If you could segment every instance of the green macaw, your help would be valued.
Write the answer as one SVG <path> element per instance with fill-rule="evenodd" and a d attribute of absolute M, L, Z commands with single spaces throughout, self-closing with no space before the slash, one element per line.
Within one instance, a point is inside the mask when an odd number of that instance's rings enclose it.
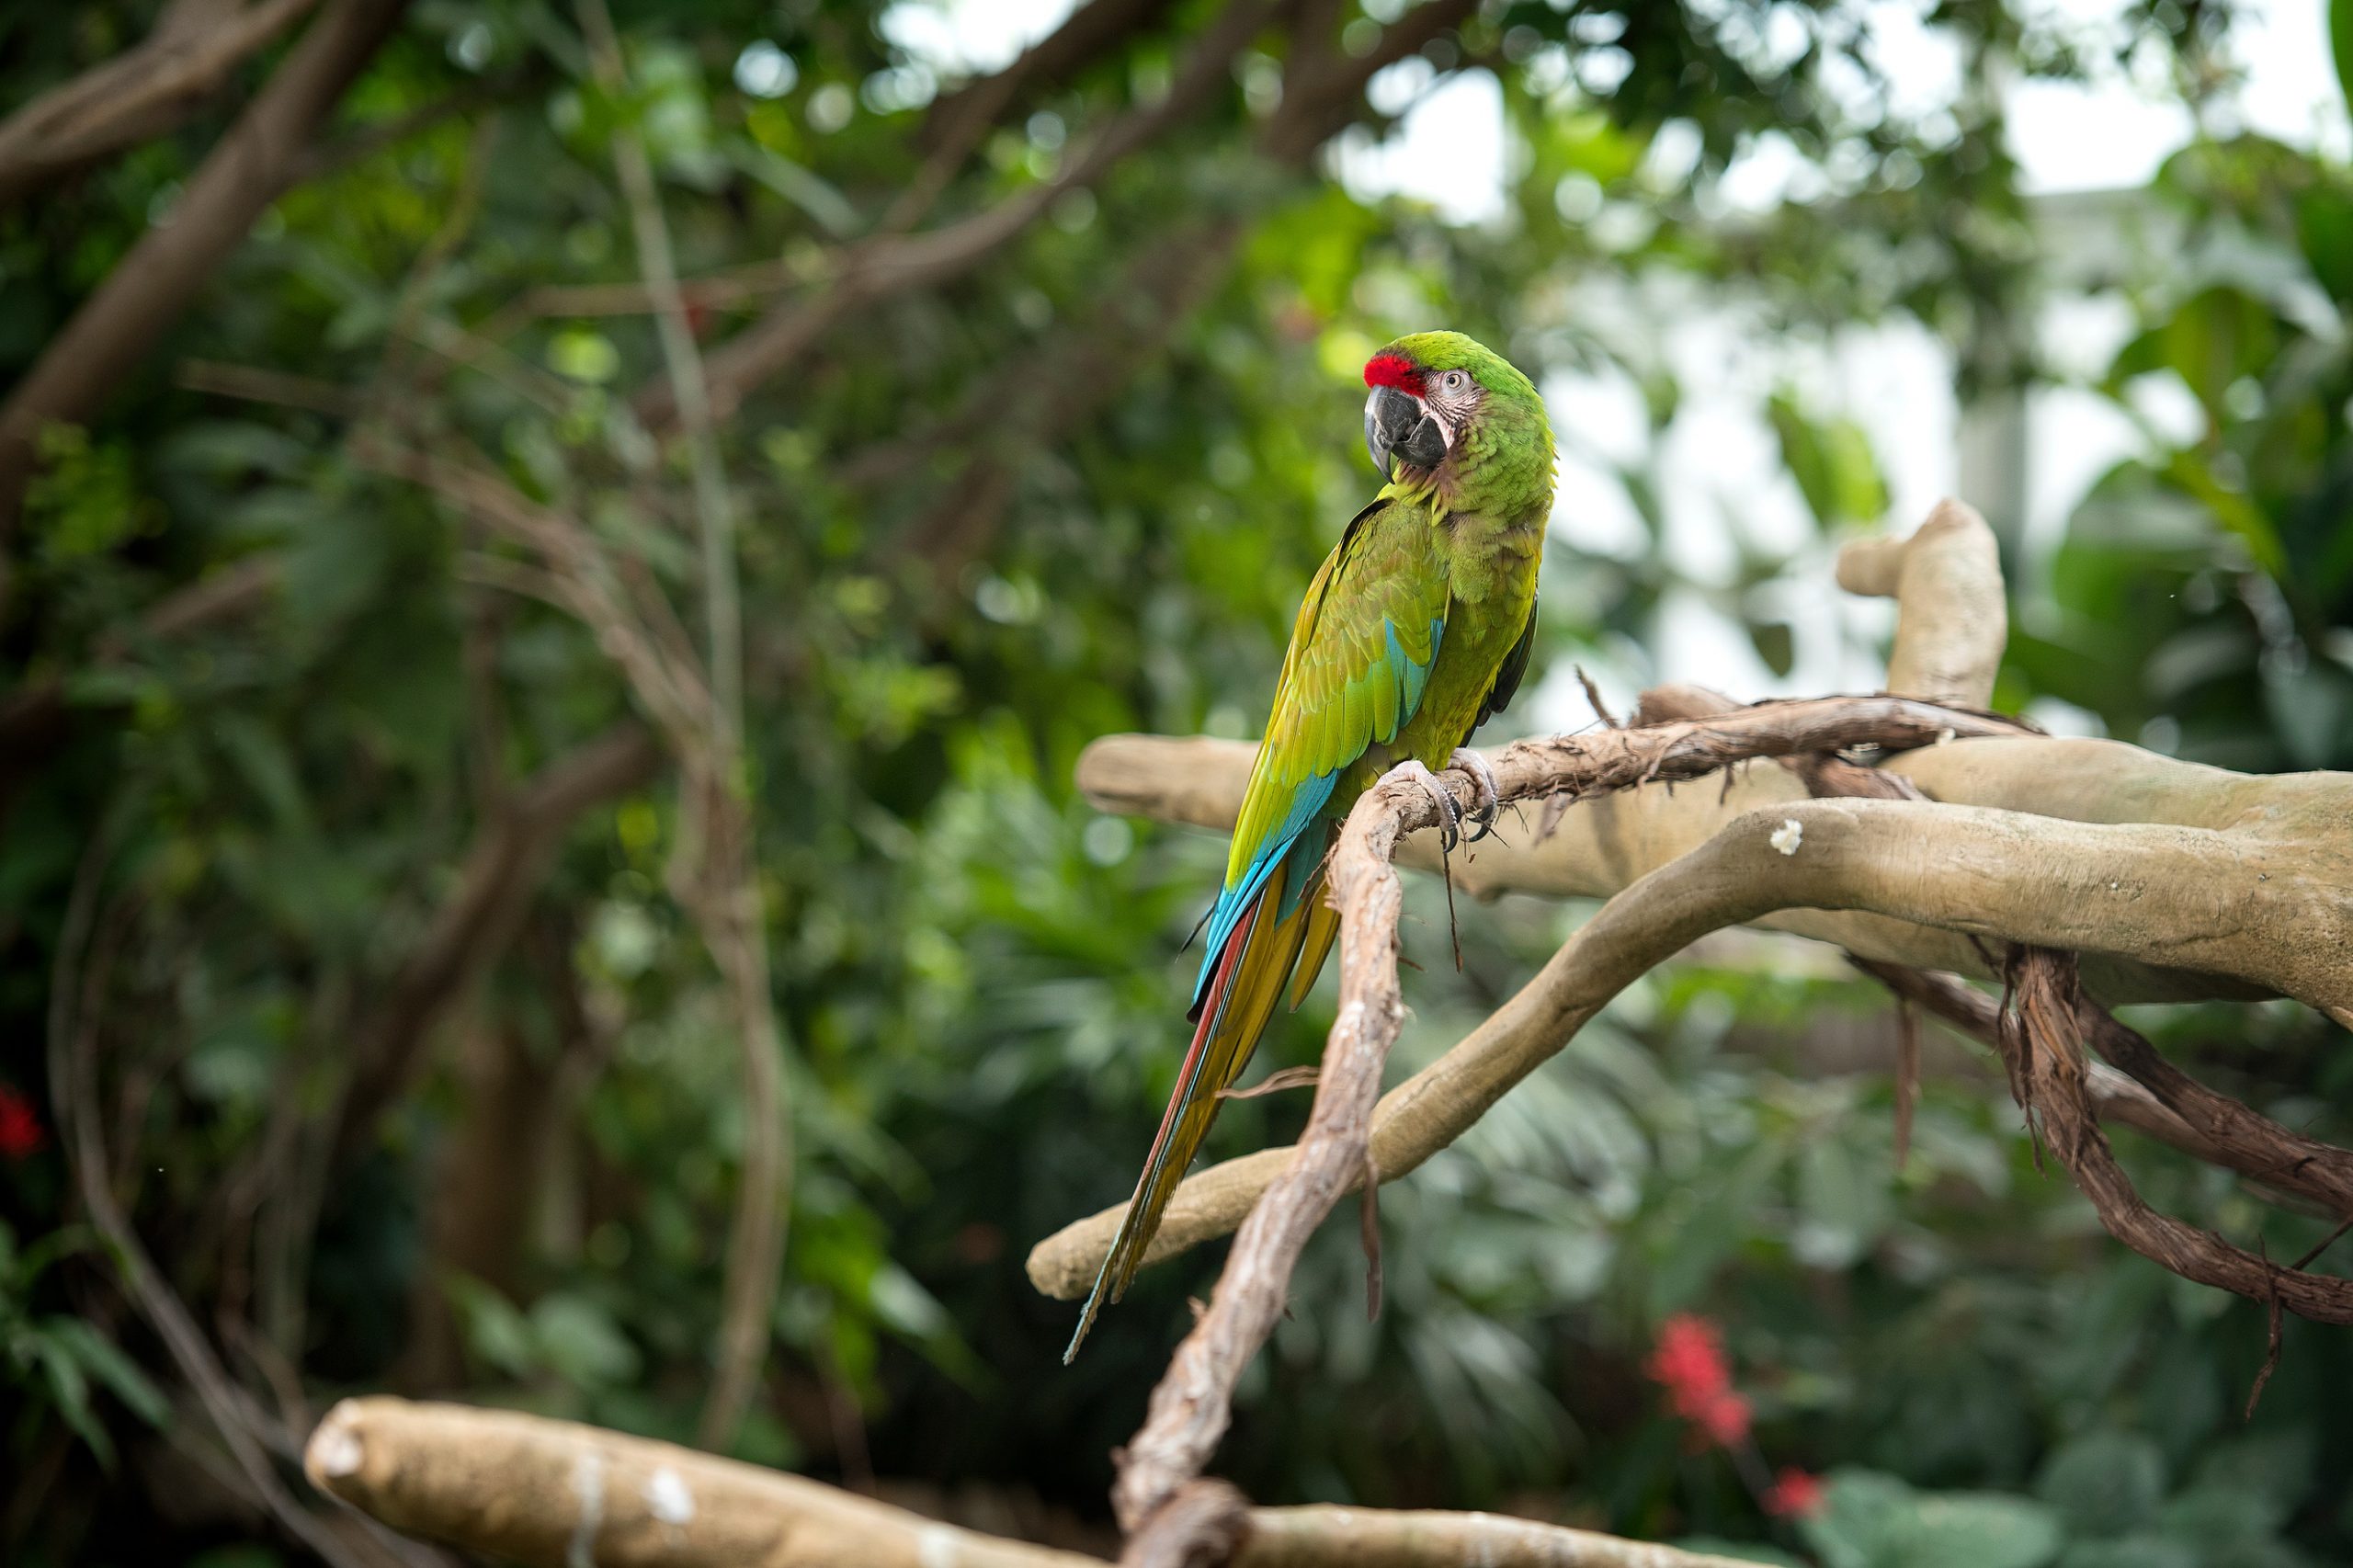
<path fill-rule="evenodd" d="M 1063 1359 L 1073 1358 L 1107 1296 L 1118 1300 L 1139 1267 L 1166 1204 L 1215 1117 L 1220 1096 L 1245 1065 L 1286 985 L 1295 1008 L 1322 970 L 1339 920 L 1320 897 L 1325 854 L 1357 799 L 1386 775 L 1407 777 L 1438 795 L 1449 845 L 1455 808 L 1429 769 L 1448 766 L 1471 772 L 1483 798 L 1473 839 L 1488 831 L 1497 806 L 1493 774 L 1466 744 L 1478 724 L 1507 704 L 1526 671 L 1533 641 L 1539 566 L 1554 489 L 1555 447 L 1540 395 L 1526 376 L 1499 356 L 1458 332 L 1428 332 L 1396 339 L 1366 364 L 1365 440 L 1385 487 L 1348 525 L 1310 585 L 1299 613 L 1234 833 L 1222 893 L 1205 921 L 1208 942 L 1188 1016 L 1198 1027 L 1140 1181 Z"/>

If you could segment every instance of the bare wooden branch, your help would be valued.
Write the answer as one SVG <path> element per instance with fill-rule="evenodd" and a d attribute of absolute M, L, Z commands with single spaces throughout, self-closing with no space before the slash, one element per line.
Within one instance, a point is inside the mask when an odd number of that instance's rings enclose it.
<path fill-rule="evenodd" d="M 2332 862 L 2353 823 L 2353 778 L 2342 774 L 2245 775 L 2172 759 L 2114 741 L 2020 735 L 1980 738 L 1961 728 L 1951 743 L 1923 746 L 1890 759 L 1880 771 L 1905 778 L 1936 801 L 2091 823 L 2163 824 L 2231 834 L 2279 860 Z M 1483 900 L 1518 891 L 1557 897 L 1608 897 L 1748 812 L 1792 806 L 1812 798 L 1802 778 L 1781 768 L 1743 769 L 1727 790 L 1671 790 L 1658 783 L 1583 801 L 1561 816 L 1553 832 L 1540 837 L 1531 812 L 1522 832 L 1483 843 L 1472 858 L 1457 857 L 1451 871 L 1458 889 Z M 1255 748 L 1245 743 L 1191 737 L 1115 735 L 1099 738 L 1080 756 L 1077 786 L 1098 809 L 1227 831 L 1234 819 Z M 1990 972 L 1972 941 L 1952 930 L 1855 911 L 1786 910 L 1761 915 L 1756 924 L 1812 937 L 1885 962 L 1984 976 Z M 2266 993 L 2241 978 L 2188 971 L 2176 961 L 2131 960 L 2097 949 L 2085 955 L 2084 976 L 2097 996 L 2112 1003 L 2257 997 Z M 1404 842 L 1403 864 L 1436 871 L 1436 845 L 1424 835 Z"/>
<path fill-rule="evenodd" d="M 1836 580 L 1850 593 L 1899 599 L 1899 623 L 1889 667 L 1886 689 L 1933 701 L 1980 708 L 1988 704 L 2006 639 L 2006 604 L 1996 541 L 1981 517 L 1966 504 L 1949 497 L 1939 503 L 1916 532 L 1904 540 L 1875 538 L 1852 541 L 1840 551 Z"/>
<path fill-rule="evenodd" d="M 540 1568 L 1087 1568 L 1099 1561 L 1069 1551 L 983 1535 L 820 1483 L 663 1443 L 517 1413 L 375 1397 L 340 1403 L 312 1434 L 303 1462 L 314 1484 L 399 1530 Z M 1730 1560 L 1495 1515 L 1305 1507 L 1248 1509 L 1233 1568 L 1455 1568 L 1472 1562 L 1505 1568 L 1739 1568 Z"/>
<path fill-rule="evenodd" d="M 2086 1014 L 2072 962 L 2065 954 L 2022 945 L 2013 949 L 2009 965 L 2015 1006 L 1998 1038 L 2023 1106 L 2039 1125 L 2043 1141 L 2085 1191 L 2109 1233 L 2174 1274 L 2322 1322 L 2353 1324 L 2353 1280 L 2279 1266 L 2148 1206 L 2120 1166 L 2088 1108 L 2082 1042 Z"/>
<path fill-rule="evenodd" d="M 2206 1137 L 2131 1075 L 2103 1062 L 2087 1063 L 2086 1091 L 2094 1114 L 2100 1122 L 2126 1125 L 2207 1163 L 2261 1178 L 2263 1162 L 2245 1161 L 2229 1146 Z M 1919 1006 L 1989 1048 L 1996 1047 L 2000 1023 L 1999 1002 L 1952 975 L 1852 957 L 1855 967 L 1883 983 L 1899 997 Z"/>
<path fill-rule="evenodd" d="M 2243 979 L 2341 1017 L 2353 1012 L 2353 973 L 2333 959 L 2353 937 L 2353 856 L 2232 833 L 2148 824 L 2091 824 L 1972 807 L 1900 801 L 1817 800 L 1746 811 L 1699 845 L 1629 883 L 1523 989 L 1439 1061 L 1386 1096 L 1373 1123 L 1373 1152 L 1383 1179 L 1397 1179 L 1462 1132 L 1494 1100 L 1558 1048 L 1623 984 L 1705 930 L 1793 907 L 1858 911 L 1915 923 L 1948 925 L 1964 950 L 1971 937 L 2066 949 L 2090 948 Z M 1174 1196 L 1147 1264 L 1232 1231 L 1290 1156 L 1274 1149 L 1199 1171 Z M 1082 1294 L 1119 1221 L 1116 1208 L 1067 1227 L 1032 1251 L 1029 1278 L 1041 1291 L 1066 1298 Z M 1531 786 L 1518 771 L 1526 742 L 1495 755 L 1507 800 Z M 1575 738 L 1588 747 L 1653 732 L 1635 730 Z M 1793 853 L 1772 847 L 1777 834 Z"/>
<path fill-rule="evenodd" d="M 152 32 L 133 48 L 33 98 L 0 122 L 0 207 L 11 203 L 59 176 L 177 126 L 222 85 L 236 67 L 278 36 L 315 3 L 310 0 L 176 0 L 164 10 Z"/>
<path fill-rule="evenodd" d="M 1252 1509 L 1244 1544 L 1233 1562 L 1235 1568 L 1451 1568 L 1472 1563 L 1483 1568 L 1739 1568 L 1733 1559 L 1492 1514 L 1358 1508 L 1325 1505 Z"/>
<path fill-rule="evenodd" d="M 1125 1562 L 1188 1562 L 1215 1517 L 1169 1506 L 1201 1470 L 1229 1424 L 1233 1388 L 1284 1311 L 1290 1278 L 1305 1243 L 1339 1199 L 1363 1178 L 1382 1072 L 1405 1015 L 1393 947 L 1403 892 L 1392 860 L 1396 841 L 1414 813 L 1437 818 L 1437 807 L 1416 785 L 1384 784 L 1366 792 L 1351 813 L 1329 863 L 1329 899 L 1341 915 L 1341 1004 L 1321 1062 L 1313 1109 L 1295 1153 L 1244 1221 L 1210 1307 L 1180 1345 L 1153 1394 L 1145 1423 L 1122 1453 L 1112 1502 L 1130 1540 Z"/>

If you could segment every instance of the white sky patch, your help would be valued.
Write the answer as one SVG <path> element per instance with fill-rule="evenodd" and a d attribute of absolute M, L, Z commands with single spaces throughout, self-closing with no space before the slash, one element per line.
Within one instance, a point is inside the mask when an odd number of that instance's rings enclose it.
<path fill-rule="evenodd" d="M 2153 99 L 2132 85 L 2120 80 L 2092 84 L 2033 81 L 2018 83 L 2006 93 L 2008 146 L 2019 167 L 2019 185 L 2026 192 L 2043 193 L 2110 188 L 2145 184 L 2166 158 L 2188 142 L 2193 131 L 2190 117 L 2182 105 Z"/>
<path fill-rule="evenodd" d="M 892 43 L 945 75 L 962 76 L 999 70 L 1052 30 L 1075 8 L 1076 0 L 900 0 L 884 11 L 878 23 L 880 32 Z"/>
<path fill-rule="evenodd" d="M 1367 95 L 1375 108 L 1404 119 L 1378 142 L 1362 127 L 1343 133 L 1332 150 L 1335 170 L 1352 194 L 1369 201 L 1393 195 L 1424 201 L 1458 224 L 1489 222 L 1505 210 L 1507 160 L 1500 88 L 1484 70 L 1465 71 L 1441 81 L 1421 57 L 1411 56 L 1376 75 Z M 2005 87 L 2011 145 L 2026 191 L 2046 193 L 2140 185 L 2192 134 L 2188 112 L 2165 99 L 2162 63 L 2150 50 L 2125 70 L 2104 66 L 2089 83 L 2017 81 Z M 2247 74 L 2230 113 L 2239 124 L 2293 143 L 2347 154 L 2353 142 L 2330 60 L 2324 0 L 2252 0 L 2239 11 L 2229 46 Z M 878 24 L 886 38 L 946 77 L 1000 69 L 1064 20 L 1077 0 L 895 0 Z M 1899 119 L 1916 119 L 1952 104 L 1963 89 L 1961 51 L 1950 30 L 1927 21 L 1933 0 L 1862 0 L 1864 51 L 1887 77 L 1890 112 Z M 1755 210 L 1787 196 L 1807 197 L 1816 177 L 1785 140 L 1768 134 L 1729 170 L 1722 192 L 1732 207 Z M 2124 0 L 2045 0 L 2033 13 L 2042 23 L 2096 39 L 2118 31 Z"/>
<path fill-rule="evenodd" d="M 2145 46 L 2124 68 L 2104 67 L 2086 83 L 2018 82 L 2006 91 L 2010 148 L 2020 165 L 2021 187 L 2035 194 L 2143 185 L 2194 132 L 2188 109 L 2167 99 L 2169 65 L 2154 46 Z M 2242 126 L 2300 146 L 2321 146 L 2342 155 L 2353 138 L 2348 135 L 2343 99 L 2334 76 L 2326 31 L 2325 0 L 2259 0 L 2240 9 L 2229 37 L 2228 52 L 2245 69 L 2245 81 L 2234 99 L 2223 107 L 2215 129 L 2224 132 Z M 2040 15 L 2093 36 L 2120 30 L 2117 0 L 2049 0 Z"/>
<path fill-rule="evenodd" d="M 1355 126 L 1334 141 L 1332 153 L 1333 170 L 1351 195 L 1367 202 L 1395 195 L 1428 204 L 1450 223 L 1473 224 L 1494 221 L 1505 213 L 1506 153 L 1502 87 L 1491 73 L 1474 68 L 1458 73 L 1420 92 L 1405 92 L 1404 117 L 1386 137 L 1377 140 L 1370 130 Z M 1417 77 L 1425 81 L 1434 74 L 1417 55 L 1376 75 L 1369 96 L 1375 106 L 1394 108 L 1399 94 Z"/>
<path fill-rule="evenodd" d="M 1622 483 L 1611 473 L 1584 459 L 1564 453 L 1560 460 L 1552 528 L 1554 539 L 1586 554 L 1630 562 L 1640 560 L 1647 549 L 1649 532 Z M 1569 429 L 1555 413 L 1556 426 Z M 1547 392 L 1547 409 L 1556 408 Z"/>

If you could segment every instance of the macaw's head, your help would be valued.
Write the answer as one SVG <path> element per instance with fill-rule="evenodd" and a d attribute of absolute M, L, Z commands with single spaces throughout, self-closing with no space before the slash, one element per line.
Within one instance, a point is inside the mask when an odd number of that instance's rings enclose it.
<path fill-rule="evenodd" d="M 1411 484 L 1435 483 L 1449 493 L 1538 483 L 1549 494 L 1552 465 L 1552 442 L 1540 398 L 1528 378 L 1504 358 L 1466 335 L 1451 332 L 1427 332 L 1400 337 L 1375 355 L 1363 369 L 1370 394 L 1363 415 L 1368 451 L 1382 477 Z"/>

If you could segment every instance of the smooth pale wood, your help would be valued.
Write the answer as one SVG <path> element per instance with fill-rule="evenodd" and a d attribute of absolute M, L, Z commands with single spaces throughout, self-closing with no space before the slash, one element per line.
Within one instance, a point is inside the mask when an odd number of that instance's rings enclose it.
<path fill-rule="evenodd" d="M 1101 1568 L 1095 1557 L 967 1530 L 828 1485 L 673 1445 L 531 1415 L 379 1396 L 344 1401 L 332 1409 L 309 1439 L 303 1463 L 314 1485 L 397 1530 L 539 1568 Z M 1737 1568 L 1722 1558 L 1496 1515 L 1308 1506 L 1249 1510 L 1233 1568 L 1452 1568 L 1473 1562 L 1512 1568 Z"/>

